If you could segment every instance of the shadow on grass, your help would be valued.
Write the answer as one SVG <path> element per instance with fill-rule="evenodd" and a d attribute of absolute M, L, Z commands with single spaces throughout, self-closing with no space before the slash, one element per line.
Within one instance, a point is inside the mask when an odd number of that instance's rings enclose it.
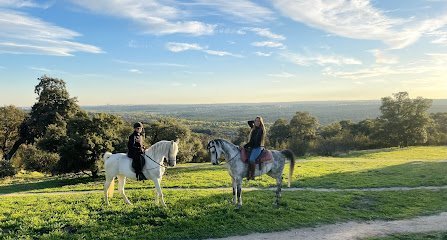
<path fill-rule="evenodd" d="M 360 188 L 383 187 L 406 187 L 429 186 L 442 186 L 447 185 L 447 162 L 425 162 L 415 161 L 408 163 L 381 168 L 365 170 L 365 171 L 352 172 L 334 173 L 315 177 L 301 178 L 295 179 L 291 182 L 294 187 L 305 187 L 328 188 Z"/>
<path fill-rule="evenodd" d="M 292 181 L 292 187 L 332 188 L 362 188 L 385 187 L 405 187 L 428 186 L 440 186 L 447 185 L 447 162 L 422 162 L 416 161 L 413 162 L 392 166 L 355 172 L 345 172 L 328 174 L 316 177 L 304 177 L 300 176 L 300 169 L 295 169 L 295 173 L 298 173 L 298 178 L 295 177 Z M 86 176 L 82 177 L 65 179 L 61 178 L 26 183 L 6 185 L 0 186 L 0 194 L 17 193 L 28 191 L 45 191 L 45 189 L 52 189 L 67 186 L 72 186 L 86 184 L 94 184 L 98 183 L 99 188 L 96 187 L 92 188 L 88 186 L 77 189 L 87 190 L 102 189 L 102 185 L 104 180 L 104 175 L 96 179 Z M 182 175 L 189 174 L 202 178 L 202 179 L 215 172 L 220 174 L 225 171 L 223 166 L 204 166 L 206 167 L 178 168 L 168 169 L 165 174 L 163 188 L 167 188 L 175 186 L 183 187 L 182 182 Z M 130 182 L 126 185 L 126 189 L 137 189 L 153 187 L 152 180 L 144 183 Z M 272 182 L 270 186 L 274 186 L 274 180 L 264 174 L 262 177 Z M 228 184 L 224 183 L 214 187 L 232 187 L 228 179 Z M 258 181 L 250 182 L 249 186 L 257 186 Z M 284 186 L 287 181 L 287 177 L 285 173 Z M 208 171 L 201 176 L 200 171 Z M 229 175 L 224 175 L 231 179 Z M 205 184 L 204 186 L 199 188 L 206 188 Z"/>
<path fill-rule="evenodd" d="M 68 221 L 60 231 L 49 227 L 33 230 L 40 234 L 44 233 L 49 234 L 48 238 L 67 239 L 178 239 L 203 239 L 247 234 L 255 232 L 268 232 L 353 220 L 392 219 L 415 216 L 421 214 L 428 214 L 446 210 L 447 191 L 439 192 L 435 198 L 429 191 L 417 191 L 413 194 L 388 193 L 341 193 L 303 192 L 284 192 L 281 205 L 278 209 L 272 205 L 274 198 L 274 193 L 269 191 L 243 191 L 244 206 L 238 210 L 229 201 L 231 197 L 231 192 L 210 191 L 197 191 L 185 193 L 179 193 L 174 190 L 164 192 L 168 208 L 164 209 L 153 204 L 153 195 L 138 191 L 132 191 L 128 193 L 129 198 L 134 202 L 133 206 L 122 205 L 122 199 L 113 199 L 111 206 L 105 207 L 98 204 L 100 200 L 96 199 L 94 203 L 81 201 L 77 199 L 68 200 L 76 202 L 77 208 L 88 208 L 88 222 Z M 20 229 L 15 225 L 10 234 L 15 234 Z M 98 194 L 93 196 L 100 198 Z"/>
<path fill-rule="evenodd" d="M 351 152 L 338 155 L 337 156 L 337 157 L 342 158 L 359 158 L 373 153 L 386 152 L 392 152 L 399 151 L 406 148 L 384 148 L 382 149 L 375 149 L 365 150 L 351 151 Z"/>
<path fill-rule="evenodd" d="M 97 181 L 104 181 L 104 177 L 95 178 L 84 176 L 83 177 L 69 178 L 60 178 L 48 180 L 43 180 L 36 182 L 31 182 L 15 184 L 7 185 L 0 186 L 0 194 L 18 193 L 22 192 L 42 190 L 51 188 L 55 188 L 80 184 L 84 184 Z"/>

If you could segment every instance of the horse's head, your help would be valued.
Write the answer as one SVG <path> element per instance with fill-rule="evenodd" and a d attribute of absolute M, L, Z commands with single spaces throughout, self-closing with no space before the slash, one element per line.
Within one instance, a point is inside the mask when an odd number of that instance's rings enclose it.
<path fill-rule="evenodd" d="M 175 140 L 177 141 L 171 141 L 171 144 L 168 155 L 168 163 L 170 167 L 174 167 L 176 164 L 176 157 L 178 153 L 179 149 L 178 145 L 179 143 L 179 139 Z"/>
<path fill-rule="evenodd" d="M 222 151 L 221 143 L 220 145 L 219 142 L 215 140 L 211 140 L 207 145 L 207 150 L 209 151 L 212 164 L 214 165 L 218 165 L 219 163 L 219 159 L 221 155 Z"/>

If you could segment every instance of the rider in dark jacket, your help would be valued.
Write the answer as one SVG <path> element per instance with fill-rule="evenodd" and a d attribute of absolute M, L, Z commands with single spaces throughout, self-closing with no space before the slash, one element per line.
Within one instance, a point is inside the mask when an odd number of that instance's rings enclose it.
<path fill-rule="evenodd" d="M 144 153 L 144 136 L 142 135 L 143 125 L 141 122 L 138 122 L 134 124 L 134 131 L 129 137 L 127 146 L 128 148 L 128 157 L 132 158 L 133 159 L 132 163 L 132 167 L 134 168 L 136 175 L 137 180 L 145 180 L 147 179 L 142 172 L 143 167 L 145 163 L 145 159 L 143 155 Z"/>
<path fill-rule="evenodd" d="M 256 117 L 254 121 L 248 121 L 248 123 L 251 128 L 250 134 L 249 137 L 249 142 L 243 146 L 247 149 L 251 149 L 251 153 L 250 153 L 248 170 L 247 177 L 248 180 L 254 180 L 255 170 L 256 163 L 255 162 L 261 153 L 262 152 L 264 143 L 265 135 L 266 134 L 264 125 L 262 117 L 258 116 L 259 117 Z"/>

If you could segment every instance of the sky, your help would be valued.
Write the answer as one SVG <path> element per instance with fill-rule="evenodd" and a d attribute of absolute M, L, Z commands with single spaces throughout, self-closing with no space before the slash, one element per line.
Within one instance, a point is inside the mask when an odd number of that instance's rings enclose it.
<path fill-rule="evenodd" d="M 33 89 L 42 75 L 63 79 L 71 96 L 77 97 L 79 105 L 178 104 L 193 104 L 352 100 L 375 100 L 406 90 L 412 98 L 419 96 L 434 99 L 447 98 L 447 0 L 273 0 L 94 0 L 40 0 L 0 0 L 0 105 L 31 106 L 37 99 Z"/>

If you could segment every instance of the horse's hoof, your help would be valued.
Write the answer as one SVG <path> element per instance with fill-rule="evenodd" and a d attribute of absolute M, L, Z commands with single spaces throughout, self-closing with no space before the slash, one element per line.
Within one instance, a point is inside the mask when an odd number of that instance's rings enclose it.
<path fill-rule="evenodd" d="M 236 206 L 236 210 L 237 210 L 241 209 L 242 205 L 237 204 L 239 205 Z"/>

